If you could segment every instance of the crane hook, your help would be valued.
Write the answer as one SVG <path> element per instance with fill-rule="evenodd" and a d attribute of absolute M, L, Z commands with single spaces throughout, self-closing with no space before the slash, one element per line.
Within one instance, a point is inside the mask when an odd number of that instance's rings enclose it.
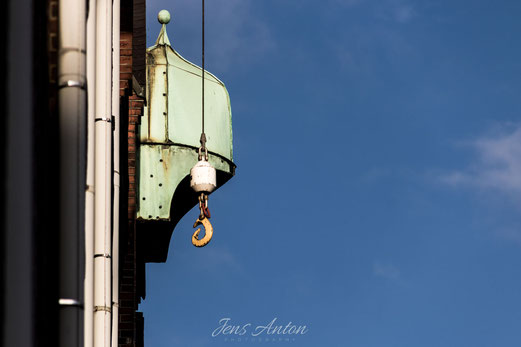
<path fill-rule="evenodd" d="M 208 218 L 204 217 L 202 219 L 199 217 L 194 224 L 194 228 L 201 224 L 204 226 L 205 230 L 205 236 L 201 239 L 197 238 L 202 228 L 198 228 L 194 233 L 192 237 L 192 244 L 197 247 L 202 247 L 209 243 L 213 235 L 213 228 Z"/>

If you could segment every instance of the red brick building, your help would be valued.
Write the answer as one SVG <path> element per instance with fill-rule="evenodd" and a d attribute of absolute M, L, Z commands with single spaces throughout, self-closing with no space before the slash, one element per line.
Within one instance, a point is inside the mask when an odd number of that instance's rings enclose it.
<path fill-rule="evenodd" d="M 145 0 L 134 0 L 121 2 L 120 71 L 121 123 L 121 134 L 127 133 L 127 137 L 121 136 L 121 149 L 126 148 L 126 157 L 123 149 L 121 157 L 121 202 L 122 219 L 120 225 L 120 272 L 119 345 L 127 347 L 134 346 L 143 346 L 143 337 L 144 323 L 143 314 L 138 311 L 138 305 L 145 296 L 145 265 L 138 251 L 136 229 L 136 208 L 137 194 L 136 179 L 137 141 L 138 137 L 137 130 L 143 113 L 146 70 L 145 56 L 146 48 L 146 9 Z"/>

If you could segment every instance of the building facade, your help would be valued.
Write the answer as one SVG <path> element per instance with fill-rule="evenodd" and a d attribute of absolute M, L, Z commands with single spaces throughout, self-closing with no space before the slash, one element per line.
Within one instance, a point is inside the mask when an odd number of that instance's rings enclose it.
<path fill-rule="evenodd" d="M 200 82 L 203 76 L 207 85 L 207 110 L 208 162 L 216 168 L 217 186 L 222 185 L 234 175 L 230 101 L 224 84 L 211 74 L 184 59 L 171 45 L 166 32 L 167 17 L 160 20 L 163 25 L 155 45 L 146 48 L 146 0 L 9 0 L 1 17 L 3 41 L 1 66 L 6 77 L 0 85 L 8 100 L 0 105 L 3 110 L 1 165 L 2 216 L 0 284 L 2 321 L 0 339 L 3 346 L 144 346 L 144 319 L 138 305 L 146 296 L 145 263 L 166 261 L 169 240 L 177 222 L 198 202 L 198 196 L 190 187 L 190 169 L 198 160 L 201 106 Z"/>

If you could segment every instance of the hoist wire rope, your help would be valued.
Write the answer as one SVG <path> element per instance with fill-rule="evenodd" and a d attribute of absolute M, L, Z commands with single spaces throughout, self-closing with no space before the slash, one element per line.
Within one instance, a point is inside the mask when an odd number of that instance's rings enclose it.
<path fill-rule="evenodd" d="M 202 152 L 206 152 L 206 147 L 205 124 L 205 0 L 202 0 L 202 112 L 201 116 L 202 120 L 202 129 L 200 141 L 201 142 Z"/>

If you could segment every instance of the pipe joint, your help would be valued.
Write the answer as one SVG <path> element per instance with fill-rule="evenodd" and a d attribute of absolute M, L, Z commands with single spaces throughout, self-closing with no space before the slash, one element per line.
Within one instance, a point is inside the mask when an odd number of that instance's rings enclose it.
<path fill-rule="evenodd" d="M 78 88 L 84 90 L 86 89 L 86 83 L 78 80 L 67 80 L 59 84 L 59 89 L 66 88 L 71 88 L 69 87 Z"/>

